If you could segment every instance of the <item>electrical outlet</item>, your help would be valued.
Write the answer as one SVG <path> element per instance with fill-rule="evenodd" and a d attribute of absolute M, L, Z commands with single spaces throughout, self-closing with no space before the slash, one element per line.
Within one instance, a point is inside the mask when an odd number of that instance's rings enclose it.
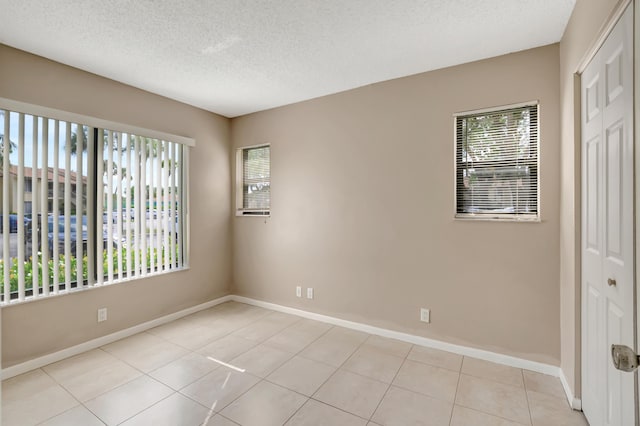
<path fill-rule="evenodd" d="M 302 288 L 301 286 L 297 286 L 296 289 L 296 295 L 298 298 L 302 297 Z"/>
<path fill-rule="evenodd" d="M 102 322 L 107 320 L 107 308 L 99 308 L 98 311 L 98 316 L 97 320 L 98 322 Z"/>
<path fill-rule="evenodd" d="M 314 295 L 314 293 L 313 288 L 307 288 L 307 299 L 313 299 Z"/>
<path fill-rule="evenodd" d="M 427 323 L 430 323 L 430 310 L 425 308 L 421 308 L 420 311 L 420 321 Z"/>

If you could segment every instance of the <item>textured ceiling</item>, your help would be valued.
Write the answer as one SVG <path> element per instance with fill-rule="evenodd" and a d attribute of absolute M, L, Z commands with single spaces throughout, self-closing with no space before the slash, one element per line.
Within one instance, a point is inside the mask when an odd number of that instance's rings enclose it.
<path fill-rule="evenodd" d="M 576 0 L 0 0 L 0 42 L 42 56 L 229 117 L 236 116 L 342 91 L 377 82 L 553 43 L 559 42 Z"/>

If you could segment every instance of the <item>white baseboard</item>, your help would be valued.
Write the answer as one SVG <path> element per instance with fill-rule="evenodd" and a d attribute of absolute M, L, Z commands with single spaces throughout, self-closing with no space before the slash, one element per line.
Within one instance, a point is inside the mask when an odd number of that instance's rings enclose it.
<path fill-rule="evenodd" d="M 573 410 L 581 411 L 582 409 L 581 403 L 581 399 L 575 397 L 564 373 L 561 368 L 559 377 L 570 405 Z"/>
<path fill-rule="evenodd" d="M 559 367 L 489 351 L 445 342 L 437 340 L 342 319 L 236 295 L 229 295 L 195 306 L 92 340 L 6 368 L 1 371 L 2 380 L 10 378 L 64 359 L 105 345 L 164 324 L 194 313 L 228 301 L 234 301 L 294 315 L 380 336 L 395 339 L 414 344 L 459 354 L 518 368 L 525 369 L 557 377 L 560 379 L 571 407 L 576 410 L 581 410 L 581 401 L 574 396 L 563 372 Z"/>
<path fill-rule="evenodd" d="M 227 295 L 202 304 L 191 307 L 147 322 L 107 335 L 40 357 L 3 369 L 1 373 L 2 380 L 10 378 L 47 365 L 82 353 L 150 329 L 222 303 L 233 300 L 231 296 Z"/>
<path fill-rule="evenodd" d="M 418 345 L 446 351 L 513 367 L 529 370 L 556 377 L 560 379 L 570 406 L 575 410 L 581 411 L 581 400 L 574 396 L 563 372 L 558 366 L 551 365 L 488 351 L 450 343 L 373 326 L 366 324 L 350 321 L 276 304 L 257 300 L 241 296 L 231 295 L 231 300 L 298 316 L 368 333 L 390 338 Z"/>
<path fill-rule="evenodd" d="M 232 300 L 302 317 L 372 334 L 395 339 L 406 342 L 485 360 L 505 365 L 529 370 L 553 376 L 560 377 L 560 367 L 528 360 L 511 356 L 465 346 L 453 344 L 437 340 L 405 333 L 341 319 L 298 309 L 235 295 L 231 295 Z"/>

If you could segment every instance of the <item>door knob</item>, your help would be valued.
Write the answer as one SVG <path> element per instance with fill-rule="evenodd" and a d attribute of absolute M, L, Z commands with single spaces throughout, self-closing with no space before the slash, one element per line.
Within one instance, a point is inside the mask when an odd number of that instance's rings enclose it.
<path fill-rule="evenodd" d="M 617 283 L 615 279 L 609 278 L 608 278 L 607 282 L 609 286 L 616 286 Z"/>
<path fill-rule="evenodd" d="M 631 372 L 635 371 L 638 367 L 639 362 L 639 358 L 637 354 L 630 348 L 626 346 L 620 345 L 612 345 L 611 348 L 612 360 L 615 368 L 622 371 L 627 372 Z"/>

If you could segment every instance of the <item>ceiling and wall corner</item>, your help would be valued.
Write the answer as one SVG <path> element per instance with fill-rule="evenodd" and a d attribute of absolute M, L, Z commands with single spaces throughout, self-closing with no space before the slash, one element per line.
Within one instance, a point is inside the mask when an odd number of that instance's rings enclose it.
<path fill-rule="evenodd" d="M 576 0 L 544 0 L 524 1 L 502 0 L 406 0 L 390 2 L 385 0 L 304 0 L 268 2 L 218 0 L 214 2 L 141 0 L 86 1 L 58 0 L 54 3 L 40 0 L 0 0 L 0 43 L 226 116 L 233 117 L 326 95 L 378 82 L 554 43 L 560 40 Z"/>

